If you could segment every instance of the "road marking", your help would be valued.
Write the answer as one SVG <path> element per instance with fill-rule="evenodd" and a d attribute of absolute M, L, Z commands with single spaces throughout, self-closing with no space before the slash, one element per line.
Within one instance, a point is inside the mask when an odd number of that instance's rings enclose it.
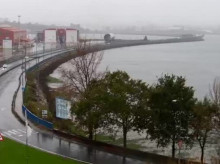
<path fill-rule="evenodd" d="M 3 132 L 2 134 L 6 135 L 11 136 L 11 134 L 7 132 Z"/>
<path fill-rule="evenodd" d="M 22 129 L 17 129 L 18 131 L 26 134 L 26 131 L 20 130 Z"/>
<path fill-rule="evenodd" d="M 19 132 L 13 129 L 14 130 L 10 130 L 16 134 L 16 133 L 20 133 Z"/>
<path fill-rule="evenodd" d="M 16 133 L 10 130 L 7 132 L 15 135 L 16 135 Z"/>
<path fill-rule="evenodd" d="M 19 135 L 17 136 L 22 137 L 24 135 Z"/>

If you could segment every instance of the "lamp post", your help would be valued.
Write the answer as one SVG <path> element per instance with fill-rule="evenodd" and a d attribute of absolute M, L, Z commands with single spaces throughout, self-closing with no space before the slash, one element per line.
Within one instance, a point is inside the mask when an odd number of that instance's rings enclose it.
<path fill-rule="evenodd" d="M 18 17 L 18 25 L 20 31 L 20 20 L 21 16 L 19 14 Z M 19 31 L 18 40 L 18 50 L 20 46 L 20 33 Z"/>
<path fill-rule="evenodd" d="M 178 164 L 180 164 L 180 151 L 182 147 L 183 142 L 179 137 L 178 146 L 179 150 L 178 159 Z M 178 100 L 177 99 L 173 99 L 172 102 L 174 104 L 178 102 Z M 181 119 L 180 121 L 180 130 L 181 128 Z M 176 111 L 175 114 L 176 116 Z"/>

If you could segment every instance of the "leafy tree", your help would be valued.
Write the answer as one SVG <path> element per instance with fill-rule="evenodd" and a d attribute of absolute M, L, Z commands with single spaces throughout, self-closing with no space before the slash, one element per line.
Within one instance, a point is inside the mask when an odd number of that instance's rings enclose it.
<path fill-rule="evenodd" d="M 214 127 L 213 115 L 214 116 L 216 112 L 216 106 L 210 102 L 211 101 L 206 98 L 202 101 L 199 101 L 196 105 L 194 109 L 194 118 L 192 124 L 193 129 L 194 131 L 194 135 L 196 139 L 199 143 L 201 150 L 201 163 L 203 164 L 204 155 L 205 147 L 209 133 Z"/>
<path fill-rule="evenodd" d="M 105 102 L 103 102 L 106 111 L 108 111 L 108 124 L 115 125 L 116 125 L 121 128 L 122 128 L 123 134 L 123 146 L 126 147 L 127 145 L 127 133 L 135 127 L 134 121 L 136 116 L 137 111 L 147 106 L 145 104 L 147 99 L 146 99 L 148 91 L 148 87 L 145 83 L 140 80 L 135 80 L 131 79 L 127 73 L 122 71 L 117 71 L 112 73 L 107 73 L 103 81 L 105 88 L 106 94 L 105 94 L 107 98 Z"/>
<path fill-rule="evenodd" d="M 76 115 L 76 119 L 80 124 L 81 126 L 85 126 L 88 131 L 89 135 L 89 137 L 88 138 L 92 140 L 95 132 L 98 128 L 103 127 L 103 126 L 105 122 L 105 114 L 102 107 L 102 104 L 104 96 L 103 88 L 101 82 L 102 81 L 94 81 L 93 79 L 87 87 L 85 91 L 81 96 L 79 100 L 75 102 L 72 108 L 72 113 Z"/>
<path fill-rule="evenodd" d="M 158 145 L 164 147 L 171 143 L 172 147 L 172 157 L 175 157 L 176 144 L 180 140 L 184 141 L 186 144 L 190 144 L 190 138 L 191 138 L 189 130 L 189 124 L 191 120 L 193 115 L 192 113 L 194 104 L 195 104 L 194 91 L 192 87 L 186 86 L 186 79 L 180 76 L 171 75 L 165 75 L 159 78 L 157 83 L 151 89 L 149 97 L 150 112 L 150 116 L 148 121 L 147 132 L 152 140 L 156 140 Z"/>

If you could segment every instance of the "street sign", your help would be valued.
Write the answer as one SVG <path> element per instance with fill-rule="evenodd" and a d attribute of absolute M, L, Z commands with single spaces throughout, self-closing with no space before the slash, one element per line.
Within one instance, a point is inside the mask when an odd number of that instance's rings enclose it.
<path fill-rule="evenodd" d="M 0 132 L 0 141 L 3 141 L 4 140 L 2 135 L 1 134 Z"/>
<path fill-rule="evenodd" d="M 42 110 L 42 116 L 43 118 L 47 118 L 47 114 L 48 114 L 47 110 Z"/>

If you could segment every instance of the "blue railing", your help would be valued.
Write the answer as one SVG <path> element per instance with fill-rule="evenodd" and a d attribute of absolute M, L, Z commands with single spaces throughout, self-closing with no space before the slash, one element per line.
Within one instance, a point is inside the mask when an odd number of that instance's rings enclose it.
<path fill-rule="evenodd" d="M 23 105 L 22 107 L 22 111 L 24 115 L 26 110 L 27 114 L 27 118 L 33 122 L 37 124 L 41 125 L 47 128 L 52 130 L 53 128 L 53 123 L 49 122 L 38 117 L 32 113 Z"/>

